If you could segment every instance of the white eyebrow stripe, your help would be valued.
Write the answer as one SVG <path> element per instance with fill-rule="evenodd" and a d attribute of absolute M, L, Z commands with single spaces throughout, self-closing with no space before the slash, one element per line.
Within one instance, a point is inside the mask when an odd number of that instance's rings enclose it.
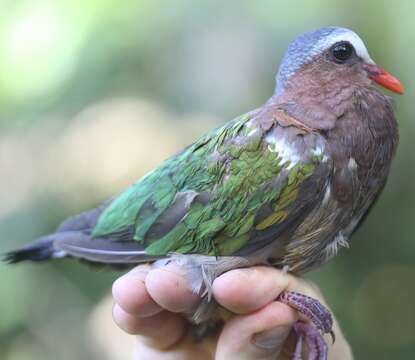
<path fill-rule="evenodd" d="M 346 41 L 352 44 L 355 49 L 357 56 L 358 56 L 367 63 L 371 64 L 375 64 L 371 58 L 366 47 L 360 37 L 355 33 L 351 31 L 345 32 L 334 32 L 332 35 L 322 39 L 317 43 L 316 47 L 320 50 L 326 49 L 338 42 Z"/>
<path fill-rule="evenodd" d="M 347 41 L 354 47 L 356 54 L 363 62 L 374 65 L 376 64 L 371 58 L 365 45 L 360 37 L 351 30 L 345 28 L 333 27 L 325 27 L 304 33 L 291 42 L 282 60 L 276 76 L 276 80 L 275 95 L 281 95 L 289 78 L 302 66 L 307 63 L 313 61 L 315 57 L 322 54 L 335 44 L 342 41 Z"/>

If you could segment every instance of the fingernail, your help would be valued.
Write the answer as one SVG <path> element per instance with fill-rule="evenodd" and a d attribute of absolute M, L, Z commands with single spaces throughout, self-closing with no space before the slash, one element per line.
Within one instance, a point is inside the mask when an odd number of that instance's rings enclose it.
<path fill-rule="evenodd" d="M 286 325 L 284 326 L 280 326 L 257 334 L 253 337 L 252 341 L 254 345 L 261 349 L 268 350 L 272 350 L 280 348 L 286 340 L 291 330 L 291 326 Z"/>

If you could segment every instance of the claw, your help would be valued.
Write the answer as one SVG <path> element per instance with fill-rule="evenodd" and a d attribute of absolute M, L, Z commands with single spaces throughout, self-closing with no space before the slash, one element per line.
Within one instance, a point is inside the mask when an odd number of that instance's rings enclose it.
<path fill-rule="evenodd" d="M 332 329 L 329 333 L 331 337 L 332 341 L 332 345 L 333 343 L 334 345 L 336 338 L 335 334 L 333 330 Z"/>

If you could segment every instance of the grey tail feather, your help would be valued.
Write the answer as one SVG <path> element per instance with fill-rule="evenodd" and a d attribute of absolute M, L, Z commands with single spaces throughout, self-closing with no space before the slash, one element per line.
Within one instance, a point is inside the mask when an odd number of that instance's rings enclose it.
<path fill-rule="evenodd" d="M 65 231 L 55 233 L 41 238 L 32 242 L 20 249 L 5 254 L 4 261 L 11 263 L 17 263 L 23 261 L 45 261 L 54 258 L 59 258 L 67 256 L 81 259 L 91 263 L 114 264 L 136 264 L 150 262 L 163 258 L 163 256 L 155 256 L 146 254 L 144 246 L 136 241 L 117 241 L 110 238 L 91 238 L 90 234 L 80 231 Z"/>
<path fill-rule="evenodd" d="M 70 256 L 83 259 L 91 262 L 109 264 L 136 264 L 154 261 L 164 256 L 150 255 L 147 254 L 143 245 L 134 240 L 126 241 L 115 241 L 110 238 L 91 238 L 89 234 L 80 232 L 63 232 L 55 234 L 56 238 L 54 242 L 54 246 L 56 250 L 61 250 Z"/>
<path fill-rule="evenodd" d="M 66 254 L 62 251 L 57 250 L 54 245 L 56 240 L 60 237 L 59 233 L 71 232 L 82 234 L 82 232 L 87 232 L 95 226 L 98 218 L 102 212 L 111 203 L 112 199 L 110 199 L 99 206 L 67 219 L 61 223 L 54 233 L 42 237 L 37 240 L 31 242 L 20 249 L 6 253 L 3 257 L 3 260 L 8 263 L 18 263 L 22 261 L 46 261 L 52 258 L 64 257 Z"/>
<path fill-rule="evenodd" d="M 11 264 L 18 263 L 24 261 L 32 261 L 37 262 L 46 261 L 54 257 L 55 257 L 56 251 L 53 245 L 53 236 L 46 236 L 34 241 L 23 247 L 14 251 L 9 252 L 4 255 L 3 260 L 4 261 Z"/>

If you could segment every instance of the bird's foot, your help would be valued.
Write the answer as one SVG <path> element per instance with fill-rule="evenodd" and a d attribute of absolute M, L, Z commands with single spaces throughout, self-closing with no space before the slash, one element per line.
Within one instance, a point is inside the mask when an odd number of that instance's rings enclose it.
<path fill-rule="evenodd" d="M 332 329 L 333 323 L 332 317 L 328 309 L 317 300 L 311 297 L 299 293 L 288 291 L 281 293 L 278 300 L 286 304 L 295 309 L 308 318 L 312 324 L 308 324 L 304 322 L 298 321 L 294 326 L 294 330 L 297 336 L 297 341 L 293 360 L 302 360 L 302 355 L 303 339 L 306 343 L 308 348 L 308 360 L 327 360 L 328 347 L 323 338 L 321 333 L 325 334 L 329 333 L 331 335 L 333 343 L 335 340 L 335 336 Z"/>
<path fill-rule="evenodd" d="M 299 321 L 294 325 L 294 332 L 296 333 L 297 339 L 296 345 L 293 357 L 293 360 L 303 360 L 302 352 L 303 354 L 303 341 L 305 340 L 308 350 L 308 356 L 307 360 L 328 360 L 328 347 L 320 332 L 319 332 L 314 325 Z"/>

